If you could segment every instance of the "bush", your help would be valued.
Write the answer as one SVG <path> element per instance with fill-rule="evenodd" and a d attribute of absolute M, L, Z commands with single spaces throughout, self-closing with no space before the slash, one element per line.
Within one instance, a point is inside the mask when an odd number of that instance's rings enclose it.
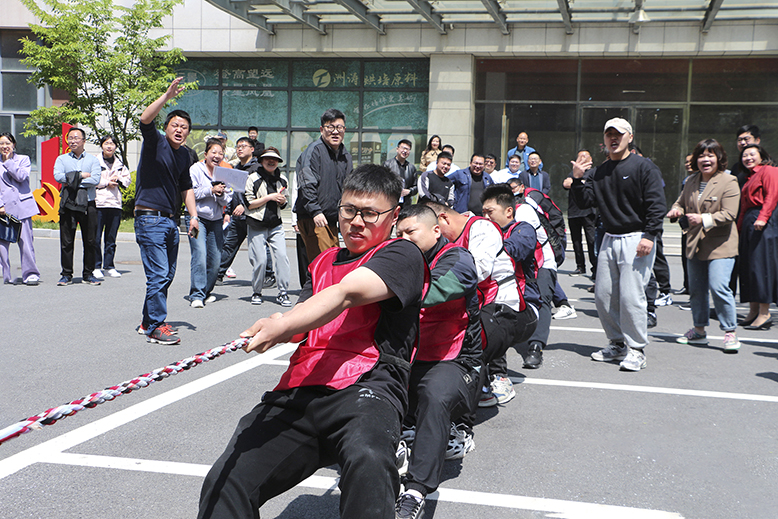
<path fill-rule="evenodd" d="M 133 218 L 134 214 L 135 196 L 136 171 L 131 171 L 131 181 L 128 187 L 122 191 L 122 214 L 123 218 Z"/>

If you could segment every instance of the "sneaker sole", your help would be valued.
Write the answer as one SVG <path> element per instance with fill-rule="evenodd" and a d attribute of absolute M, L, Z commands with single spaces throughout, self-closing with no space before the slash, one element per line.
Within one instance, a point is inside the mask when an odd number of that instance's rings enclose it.
<path fill-rule="evenodd" d="M 498 405 L 499 404 L 505 404 L 509 402 L 514 399 L 516 395 L 515 391 L 512 391 L 511 393 L 503 397 L 496 397 Z"/>
<path fill-rule="evenodd" d="M 725 346 L 723 351 L 726 353 L 736 353 L 740 350 L 741 343 L 738 342 L 736 345 Z"/>
<path fill-rule="evenodd" d="M 573 313 L 574 314 L 569 314 L 566 316 L 562 316 L 558 317 L 555 315 L 554 314 L 553 319 L 558 320 L 562 320 L 573 319 L 577 318 L 577 314 Z"/>
<path fill-rule="evenodd" d="M 150 337 L 147 337 L 147 342 L 152 343 L 156 343 L 164 345 L 172 345 L 180 343 L 180 338 L 176 340 L 166 340 L 158 339 Z"/>
<path fill-rule="evenodd" d="M 487 400 L 479 400 L 478 407 L 480 408 L 484 408 L 496 406 L 498 404 L 498 400 L 495 396 L 491 399 Z"/>
<path fill-rule="evenodd" d="M 678 340 L 675 341 L 679 344 L 686 345 L 708 345 L 710 341 L 706 340 L 688 340 L 683 342 L 679 342 Z"/>
<path fill-rule="evenodd" d="M 600 362 L 607 362 L 622 361 L 626 358 L 626 354 L 622 356 L 618 356 L 607 359 L 605 357 L 599 356 L 595 356 L 596 352 L 591 355 L 592 360 Z"/>
<path fill-rule="evenodd" d="M 622 371 L 626 371 L 637 372 L 647 367 L 647 363 L 644 361 L 641 365 L 637 367 L 633 366 L 623 365 L 620 364 L 620 368 Z"/>

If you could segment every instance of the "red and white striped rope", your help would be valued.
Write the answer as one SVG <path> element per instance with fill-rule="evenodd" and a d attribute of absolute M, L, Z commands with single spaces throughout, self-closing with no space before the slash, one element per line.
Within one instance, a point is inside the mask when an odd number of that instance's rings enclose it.
<path fill-rule="evenodd" d="M 20 421 L 13 425 L 0 430 L 0 445 L 11 439 L 33 430 L 38 430 L 47 425 L 51 425 L 86 408 L 91 408 L 122 395 L 148 386 L 152 383 L 216 358 L 226 353 L 232 352 L 242 348 L 249 343 L 250 338 L 242 338 L 223 345 L 181 360 L 119 384 L 88 395 L 63 405 L 49 409 L 35 416 Z"/>

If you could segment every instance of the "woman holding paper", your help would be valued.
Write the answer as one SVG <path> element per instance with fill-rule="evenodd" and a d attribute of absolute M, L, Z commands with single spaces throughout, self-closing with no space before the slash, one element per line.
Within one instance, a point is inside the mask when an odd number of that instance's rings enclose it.
<path fill-rule="evenodd" d="M 224 182 L 214 180 L 213 173 L 224 157 L 224 150 L 222 142 L 216 139 L 209 139 L 206 144 L 205 159 L 191 166 L 190 171 L 196 201 L 199 224 L 199 232 L 189 237 L 191 252 L 190 277 L 190 307 L 195 308 L 203 308 L 205 304 L 217 301 L 211 293 L 215 285 L 220 265 L 223 240 L 222 216 L 224 207 L 229 203 L 232 197 L 232 189 L 225 186 Z"/>
<path fill-rule="evenodd" d="M 257 171 L 250 174 L 246 183 L 245 196 L 248 203 L 247 210 L 249 257 L 253 270 L 252 276 L 253 294 L 251 302 L 255 305 L 262 304 L 261 292 L 264 284 L 265 266 L 267 259 L 265 243 L 268 243 L 275 259 L 277 284 L 279 292 L 275 302 L 284 307 L 293 306 L 287 294 L 290 277 L 290 266 L 286 251 L 285 233 L 282 224 L 280 210 L 287 205 L 287 180 L 278 169 L 278 164 L 284 161 L 275 147 L 267 147 L 260 156 L 260 166 Z"/>

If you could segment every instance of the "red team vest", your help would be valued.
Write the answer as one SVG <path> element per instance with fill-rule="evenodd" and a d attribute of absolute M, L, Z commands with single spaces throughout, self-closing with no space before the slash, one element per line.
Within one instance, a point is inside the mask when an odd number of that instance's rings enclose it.
<path fill-rule="evenodd" d="M 274 390 L 278 391 L 298 387 L 320 385 L 333 389 L 343 389 L 355 383 L 364 374 L 373 369 L 381 356 L 374 337 L 381 312 L 379 302 L 347 309 L 330 322 L 309 332 L 307 340 L 301 343 L 290 359 L 289 367 Z M 344 264 L 333 265 L 340 248 L 334 247 L 323 252 L 309 265 L 313 294 L 340 282 L 346 275 L 363 265 L 379 250 L 394 240 L 389 240 L 378 245 L 355 260 Z"/>
<path fill-rule="evenodd" d="M 452 360 L 458 357 L 463 343 L 468 323 L 468 316 L 465 298 L 463 297 L 431 307 L 422 308 L 420 315 L 420 330 L 419 347 L 416 352 L 415 360 L 422 361 L 443 361 Z M 447 243 L 437 254 L 430 265 L 430 271 L 434 268 L 441 256 L 450 249 L 458 245 Z"/>
<path fill-rule="evenodd" d="M 483 281 L 478 283 L 478 295 L 481 308 L 482 307 L 494 301 L 497 295 L 499 287 L 499 283 L 490 276 Z M 475 216 L 468 219 L 461 234 L 453 244 L 469 249 L 469 231 L 472 225 L 478 220 L 483 220 L 493 224 L 502 237 L 503 233 L 498 224 L 482 217 Z M 526 306 L 523 293 L 523 289 L 519 290 L 520 311 L 524 310 Z M 512 263 L 515 271 L 515 263 L 511 257 L 506 254 Z M 505 252 L 502 248 L 500 252 Z"/>
<path fill-rule="evenodd" d="M 519 286 L 521 294 L 525 294 L 526 278 L 523 267 L 520 263 L 517 264 L 514 259 L 517 282 Z M 542 247 L 536 239 L 536 243 L 534 251 L 535 262 L 534 275 L 535 279 L 537 279 L 538 270 L 543 263 L 543 254 Z M 507 239 L 513 230 L 521 222 L 513 222 L 503 234 L 503 239 Z"/>

